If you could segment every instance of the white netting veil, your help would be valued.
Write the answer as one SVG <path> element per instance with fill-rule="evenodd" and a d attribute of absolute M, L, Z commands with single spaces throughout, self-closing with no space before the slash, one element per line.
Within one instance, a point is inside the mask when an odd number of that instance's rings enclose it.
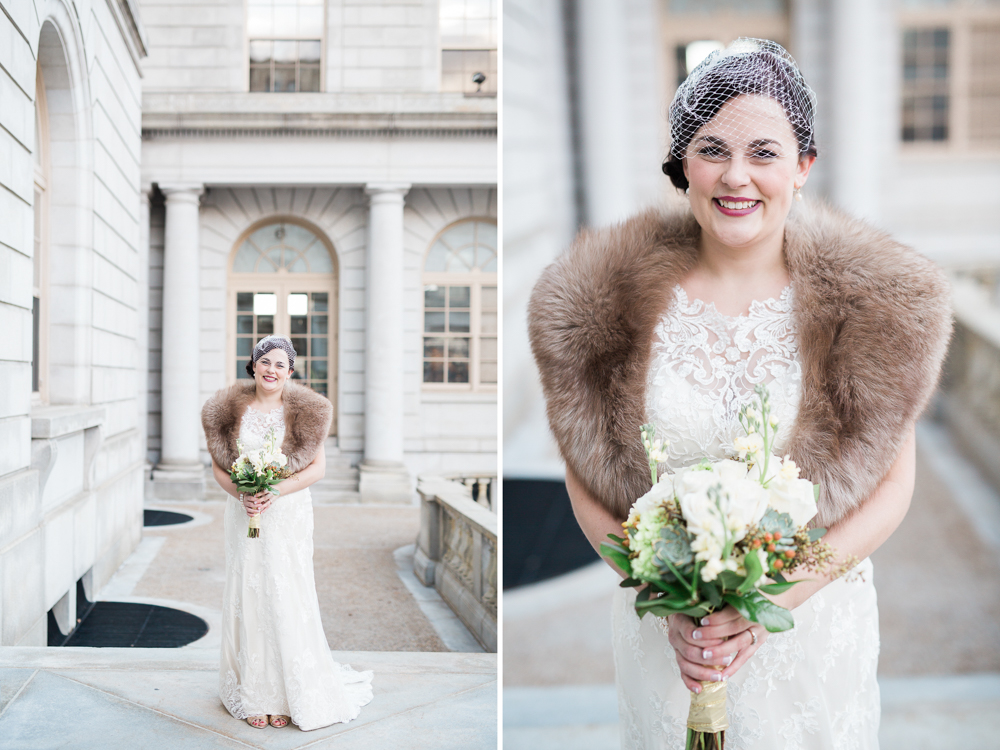
<path fill-rule="evenodd" d="M 677 91 L 669 108 L 671 144 L 668 161 L 663 165 L 663 170 L 679 188 L 687 187 L 687 181 L 683 173 L 682 160 L 696 153 L 719 159 L 730 158 L 741 151 L 752 158 L 794 158 L 816 154 L 814 135 L 816 96 L 804 79 L 794 61 L 782 46 L 770 40 L 739 38 L 725 49 L 714 51 L 697 65 Z"/>
<path fill-rule="evenodd" d="M 254 376 L 254 364 L 265 354 L 274 349 L 280 349 L 285 352 L 288 357 L 289 364 L 289 368 L 294 368 L 296 353 L 291 341 L 287 336 L 276 334 L 272 334 L 264 337 L 255 345 L 252 352 L 251 359 L 246 366 L 246 370 L 251 378 Z"/>

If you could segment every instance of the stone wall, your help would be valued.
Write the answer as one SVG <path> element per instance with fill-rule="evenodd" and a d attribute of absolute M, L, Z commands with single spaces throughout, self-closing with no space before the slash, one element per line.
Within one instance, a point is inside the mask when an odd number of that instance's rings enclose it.
<path fill-rule="evenodd" d="M 141 26 L 126 2 L 40 0 L 10 3 L 3 0 L 0 21 L 0 213 L 0 325 L 9 334 L 0 361 L 3 388 L 0 415 L 0 645 L 46 645 L 47 611 L 53 609 L 63 630 L 74 625 L 77 580 L 92 597 L 138 543 L 142 524 L 142 450 L 138 398 L 139 269 L 146 263 L 140 238 L 139 158 L 141 105 L 139 62 L 144 52 Z M 39 220 L 44 228 L 41 283 L 43 362 L 41 396 L 32 397 L 31 368 L 35 151 L 45 152 L 47 208 Z M 35 142 L 36 69 L 42 68 L 47 109 L 47 146 Z"/>

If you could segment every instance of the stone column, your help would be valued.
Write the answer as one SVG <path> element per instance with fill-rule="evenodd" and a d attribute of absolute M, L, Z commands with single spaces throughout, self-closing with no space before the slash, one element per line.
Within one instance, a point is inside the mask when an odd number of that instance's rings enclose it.
<path fill-rule="evenodd" d="M 886 82 L 892 78 L 887 67 L 894 63 L 888 53 L 891 36 L 897 32 L 888 28 L 887 9 L 884 0 L 841 0 L 830 5 L 830 101 L 825 107 L 829 113 L 830 136 L 829 151 L 830 198 L 852 214 L 875 221 L 879 219 L 885 156 L 894 134 L 886 130 L 895 119 L 887 116 L 886 106 L 897 106 L 897 88 L 889 88 Z M 818 145 L 822 155 L 824 143 Z"/>
<path fill-rule="evenodd" d="M 363 460 L 360 467 L 360 490 L 362 501 L 391 502 L 410 502 L 413 492 L 403 458 L 403 222 L 404 198 L 410 185 L 394 184 L 368 184 L 365 191 L 370 197 L 370 207 L 366 269 L 365 438 Z"/>
<path fill-rule="evenodd" d="M 161 460 L 153 473 L 154 497 L 169 499 L 201 498 L 204 492 L 204 469 L 200 461 L 199 450 L 201 440 L 200 407 L 200 307 L 199 199 L 204 187 L 199 184 L 161 184 L 160 189 L 166 197 L 162 319 Z"/>
<path fill-rule="evenodd" d="M 141 454 L 144 464 L 148 453 L 148 391 L 149 331 L 149 266 L 150 244 L 150 203 L 153 185 L 145 183 L 141 186 L 140 199 L 140 235 L 137 280 L 137 314 L 136 349 L 138 358 L 136 367 L 137 393 L 136 415 Z"/>
<path fill-rule="evenodd" d="M 625 17 L 617 3 L 609 3 L 604 0 L 581 0 L 576 6 L 576 33 L 579 104 L 579 119 L 581 131 L 582 180 L 585 190 L 585 223 L 592 226 L 603 226 L 625 218 L 636 210 L 635 192 L 630 167 L 632 163 L 630 148 L 631 136 L 629 125 L 630 114 L 627 34 Z M 641 75 L 652 74 L 642 70 Z"/>

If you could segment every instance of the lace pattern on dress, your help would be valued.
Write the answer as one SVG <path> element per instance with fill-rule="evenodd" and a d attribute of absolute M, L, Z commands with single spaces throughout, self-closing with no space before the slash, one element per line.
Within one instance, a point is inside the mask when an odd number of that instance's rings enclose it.
<path fill-rule="evenodd" d="M 802 372 L 792 320 L 792 288 L 787 286 L 778 299 L 753 302 L 748 313 L 737 316 L 723 316 L 712 303 L 689 299 L 680 285 L 675 287 L 675 301 L 656 327 L 647 391 L 647 412 L 657 428 L 657 437 L 669 439 L 667 466 L 674 470 L 707 455 L 718 458 L 733 456 L 733 439 L 742 432 L 737 419 L 740 408 L 754 400 L 754 386 L 763 383 L 769 388 L 773 413 L 780 421 L 776 446 L 786 444 L 797 412 Z"/>

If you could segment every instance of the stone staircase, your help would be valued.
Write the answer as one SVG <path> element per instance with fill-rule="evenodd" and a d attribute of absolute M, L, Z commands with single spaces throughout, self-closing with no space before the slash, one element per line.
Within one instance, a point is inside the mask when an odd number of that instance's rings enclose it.
<path fill-rule="evenodd" d="M 357 504 L 361 502 L 359 490 L 359 470 L 351 465 L 349 457 L 341 454 L 336 437 L 329 437 L 325 442 L 326 460 L 326 476 L 310 488 L 314 504 Z M 216 484 L 210 466 L 206 470 L 206 481 L 205 500 L 225 500 L 228 495 Z"/>

